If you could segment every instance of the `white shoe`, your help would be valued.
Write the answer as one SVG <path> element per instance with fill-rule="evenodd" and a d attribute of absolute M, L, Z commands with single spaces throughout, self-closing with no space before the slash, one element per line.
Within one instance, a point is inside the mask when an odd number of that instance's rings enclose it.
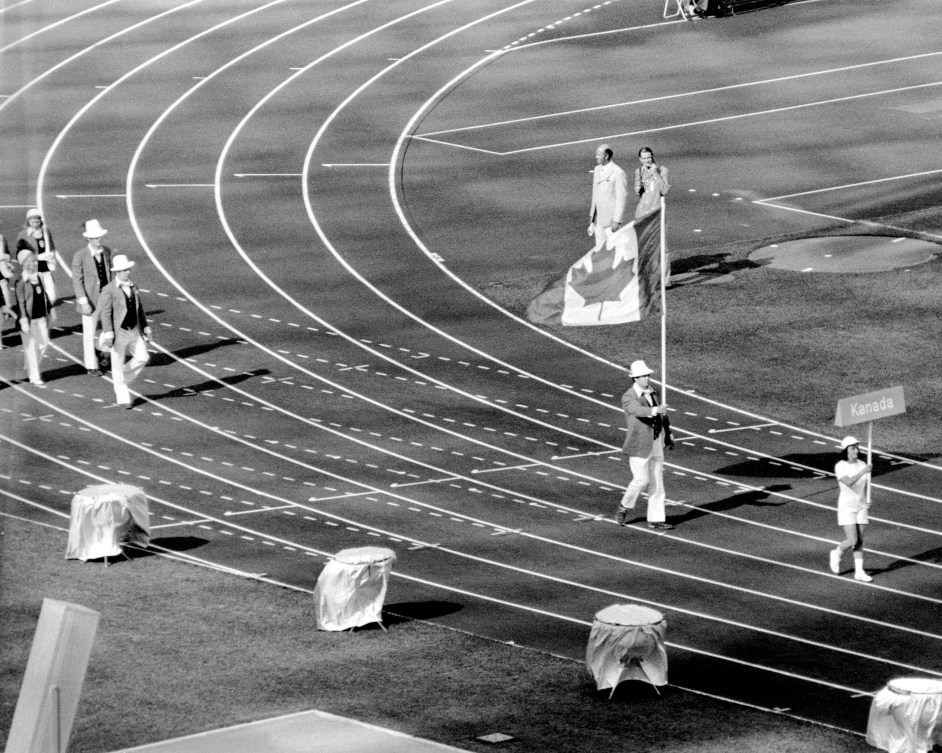
<path fill-rule="evenodd" d="M 866 573 L 866 572 L 862 570 L 855 571 L 854 579 L 858 581 L 866 582 L 870 582 L 874 579 Z"/>
<path fill-rule="evenodd" d="M 838 575 L 840 571 L 840 562 L 842 554 L 842 551 L 838 549 L 830 550 L 830 561 L 829 563 L 831 572 Z"/>

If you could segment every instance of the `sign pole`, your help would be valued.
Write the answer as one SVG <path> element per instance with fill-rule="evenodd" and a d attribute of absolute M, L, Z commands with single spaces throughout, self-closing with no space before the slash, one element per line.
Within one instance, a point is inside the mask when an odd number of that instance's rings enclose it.
<path fill-rule="evenodd" d="M 665 219 L 666 205 L 665 197 L 661 195 L 660 237 L 660 278 L 661 298 L 661 405 L 666 404 L 666 383 L 667 379 L 666 370 L 666 280 L 667 273 L 666 266 L 666 223 Z"/>
<path fill-rule="evenodd" d="M 873 421 L 868 421 L 867 456 L 867 463 L 872 465 L 872 441 Z M 866 502 L 868 508 L 871 502 L 872 470 L 871 472 L 871 477 L 868 481 L 867 486 L 867 497 Z"/>

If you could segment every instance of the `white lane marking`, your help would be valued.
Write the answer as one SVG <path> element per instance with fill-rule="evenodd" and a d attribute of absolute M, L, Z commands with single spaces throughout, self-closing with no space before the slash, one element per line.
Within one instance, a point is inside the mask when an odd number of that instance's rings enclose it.
<path fill-rule="evenodd" d="M 345 499 L 363 496 L 383 492 L 375 492 L 371 490 L 370 491 L 354 492 L 324 497 L 311 497 L 307 500 L 310 502 L 317 502 L 332 501 L 341 499 Z"/>
<path fill-rule="evenodd" d="M 92 13 L 123 0 L 107 0 L 98 5 L 90 7 L 66 17 L 60 19 L 21 37 L 0 48 L 0 54 L 1 54 L 35 37 L 81 17 L 87 14 Z"/>
<path fill-rule="evenodd" d="M 228 518 L 229 517 L 268 512 L 295 508 L 297 504 L 289 503 L 284 505 L 268 507 L 260 507 L 249 510 L 229 511 L 224 512 L 223 515 Z"/>
<path fill-rule="evenodd" d="M 433 543 L 406 536 L 400 536 L 403 540 L 416 547 L 432 547 L 445 554 L 519 574 L 586 591 L 618 598 L 627 598 L 664 609 L 668 609 L 683 614 L 687 614 L 707 621 L 730 625 L 814 647 L 848 655 L 878 663 L 919 671 L 942 677 L 942 672 L 915 666 L 855 651 L 781 632 L 747 624 L 692 610 L 677 608 L 657 602 L 592 586 L 568 579 L 508 564 L 445 547 L 438 543 Z M 240 537 L 253 542 L 257 536 L 262 543 L 288 545 L 303 551 L 313 551 L 311 548 L 276 536 L 207 516 L 210 521 L 246 532 Z M 872 622 L 884 627 L 912 633 L 935 639 L 942 639 L 942 637 L 898 625 L 894 625 L 870 618 L 848 614 L 822 607 L 817 607 L 781 597 L 765 595 L 769 598 L 799 605 L 864 622 Z M 323 511 L 311 510 L 334 519 L 334 526 L 355 524 L 360 527 L 374 531 L 386 536 L 393 536 L 391 532 L 369 525 L 365 525 Z M 593 552 L 582 547 L 571 545 L 564 545 L 568 548 L 593 554 L 612 560 L 654 570 L 663 570 L 617 556 Z M 12 438 L 0 434 L 0 439 L 60 465 L 67 464 L 41 451 L 25 445 Z M 215 478 L 218 481 L 250 491 L 252 490 L 240 483 L 222 478 L 190 466 L 192 471 Z M 195 514 L 199 514 L 175 503 L 168 502 L 156 497 L 151 496 L 152 500 L 177 510 Z M 290 501 L 257 489 L 253 493 L 290 504 Z M 739 664 L 750 664 L 741 660 L 716 654 L 709 655 Z M 100 432 L 127 444 L 134 444 L 110 432 L 99 428 Z M 504 529 L 543 542 L 544 538 L 523 532 Z M 805 678 L 809 681 L 830 686 L 833 684 L 814 678 Z M 708 579 L 694 576 L 688 576 L 695 580 L 722 585 Z M 770 672 L 790 674 L 784 670 L 765 667 Z M 90 472 L 79 469 L 74 469 L 87 476 L 99 478 Z M 171 458 L 162 458 L 166 461 L 187 466 Z M 735 589 L 750 593 L 751 589 L 740 589 Z M 305 509 L 303 505 L 296 506 Z M 763 665 L 749 665 L 759 667 Z M 450 586 L 454 590 L 460 590 Z"/>
<path fill-rule="evenodd" d="M 707 434 L 714 434 L 728 432 L 747 430 L 758 430 L 758 429 L 777 425 L 776 421 L 767 423 L 749 426 L 739 426 L 723 429 L 717 429 L 711 428 L 707 430 Z"/>
<path fill-rule="evenodd" d="M 64 532 L 68 532 L 68 528 L 66 528 L 49 523 L 39 521 L 34 519 L 22 517 L 14 514 L 3 511 L 0 511 L 0 516 L 1 516 L 45 527 Z"/>
<path fill-rule="evenodd" d="M 482 469 L 473 469 L 469 472 L 473 475 L 477 475 L 496 472 L 514 470 L 519 470 L 534 467 L 540 467 L 544 464 L 538 462 L 532 463 L 513 466 L 506 466 L 498 468 Z"/>
<path fill-rule="evenodd" d="M 124 193 L 104 193 L 100 194 L 90 193 L 85 194 L 56 194 L 56 197 L 60 199 L 85 198 L 123 198 L 127 195 Z"/>
<path fill-rule="evenodd" d="M 760 117 L 803 109 L 862 99 L 925 89 L 942 85 L 942 81 L 919 84 L 813 101 L 804 103 L 691 121 L 618 133 L 595 135 L 585 138 L 507 150 L 496 153 L 501 156 L 514 156 L 531 152 L 570 147 L 579 144 L 602 141 L 690 128 L 695 128 L 722 122 L 727 122 L 749 118 Z M 459 146 L 457 143 L 450 146 Z"/>
<path fill-rule="evenodd" d="M 153 530 L 179 526 L 201 525 L 211 520 L 205 517 L 201 517 L 194 520 L 187 520 L 185 521 L 181 520 L 170 523 L 151 525 L 149 529 Z"/>
<path fill-rule="evenodd" d="M 942 51 L 938 51 L 853 65 L 755 81 L 728 85 L 641 99 L 562 111 L 540 115 L 524 117 L 422 133 L 417 135 L 424 137 L 498 127 L 540 120 L 546 120 L 604 110 L 636 106 L 680 98 L 709 95 L 724 91 L 775 84 L 800 79 L 846 72 L 863 68 L 895 64 L 942 55 Z M 565 39 L 549 40 L 543 43 L 556 43 Z"/>
<path fill-rule="evenodd" d="M 920 177 L 942 173 L 942 168 L 925 171 L 850 183 L 818 189 L 811 190 L 764 198 L 755 202 L 764 202 L 779 201 L 785 199 L 822 193 L 843 190 L 856 187 L 874 185 L 886 182 L 911 179 L 911 178 Z M 903 239 L 896 239 L 894 242 Z"/>
<path fill-rule="evenodd" d="M 430 138 L 423 136 L 412 136 L 411 139 L 415 141 L 422 141 L 446 146 L 452 149 L 459 149 L 496 156 L 504 156 L 500 152 L 470 145 L 450 142 L 442 140 Z"/>
<path fill-rule="evenodd" d="M 233 173 L 234 177 L 244 178 L 247 177 L 301 177 L 302 173 Z"/>
<path fill-rule="evenodd" d="M 859 219 L 854 219 L 821 213 L 781 204 L 777 204 L 766 200 L 754 200 L 753 203 L 772 208 L 838 221 L 849 224 L 857 224 L 887 229 L 899 232 L 913 232 L 913 228 L 906 228 L 894 225 L 867 220 Z M 933 238 L 942 239 L 942 235 L 927 232 L 920 229 L 920 234 Z M 938 469 L 938 466 L 927 463 L 918 463 L 927 467 Z"/>
<path fill-rule="evenodd" d="M 459 480 L 464 480 L 463 477 L 457 476 L 448 476 L 448 477 L 433 479 L 428 479 L 412 482 L 394 483 L 390 485 L 390 488 L 401 488 L 420 485 L 444 483 Z"/>

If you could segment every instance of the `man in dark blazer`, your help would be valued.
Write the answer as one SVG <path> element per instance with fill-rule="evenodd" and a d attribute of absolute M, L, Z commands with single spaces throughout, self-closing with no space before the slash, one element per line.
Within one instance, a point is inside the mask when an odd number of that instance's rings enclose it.
<path fill-rule="evenodd" d="M 107 357 L 104 353 L 99 357 L 95 347 L 95 335 L 99 321 L 99 293 L 112 279 L 111 265 L 112 261 L 112 250 L 102 244 L 102 238 L 107 232 L 95 218 L 84 223 L 83 235 L 87 240 L 87 244 L 73 255 L 71 270 L 77 308 L 82 317 L 83 357 L 84 366 L 89 374 L 99 376 L 108 368 Z"/>
<path fill-rule="evenodd" d="M 115 254 L 111 267 L 114 277 L 100 293 L 99 306 L 102 329 L 99 347 L 103 350 L 110 347 L 111 355 L 112 376 L 117 406 L 128 409 L 133 408 L 128 386 L 140 373 L 149 360 L 147 344 L 151 336 L 151 329 L 148 325 L 140 295 L 135 285 L 130 279 L 130 270 L 135 264 L 123 254 Z M 125 363 L 128 352 L 132 357 Z"/>
<path fill-rule="evenodd" d="M 622 395 L 622 405 L 627 419 L 627 432 L 622 451 L 628 457 L 632 478 L 621 500 L 617 513 L 617 520 L 621 526 L 626 524 L 642 490 L 648 486 L 647 527 L 657 530 L 669 530 L 674 527 L 666 522 L 665 511 L 665 494 L 663 478 L 664 448 L 674 449 L 666 405 L 658 404 L 657 396 L 650 386 L 650 376 L 653 372 L 642 359 L 631 363 L 629 375 L 633 380 L 633 386 Z"/>

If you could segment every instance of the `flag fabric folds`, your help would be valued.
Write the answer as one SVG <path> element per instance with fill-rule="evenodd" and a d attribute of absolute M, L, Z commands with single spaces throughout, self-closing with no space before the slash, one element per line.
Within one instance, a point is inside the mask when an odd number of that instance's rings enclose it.
<path fill-rule="evenodd" d="M 636 321 L 650 314 L 658 302 L 661 279 L 660 244 L 661 209 L 644 217 L 637 219 L 613 233 L 608 231 L 606 241 L 591 250 L 570 267 L 565 277 L 552 283 L 528 305 L 527 318 L 534 323 L 570 326 L 591 326 L 619 324 Z"/>

